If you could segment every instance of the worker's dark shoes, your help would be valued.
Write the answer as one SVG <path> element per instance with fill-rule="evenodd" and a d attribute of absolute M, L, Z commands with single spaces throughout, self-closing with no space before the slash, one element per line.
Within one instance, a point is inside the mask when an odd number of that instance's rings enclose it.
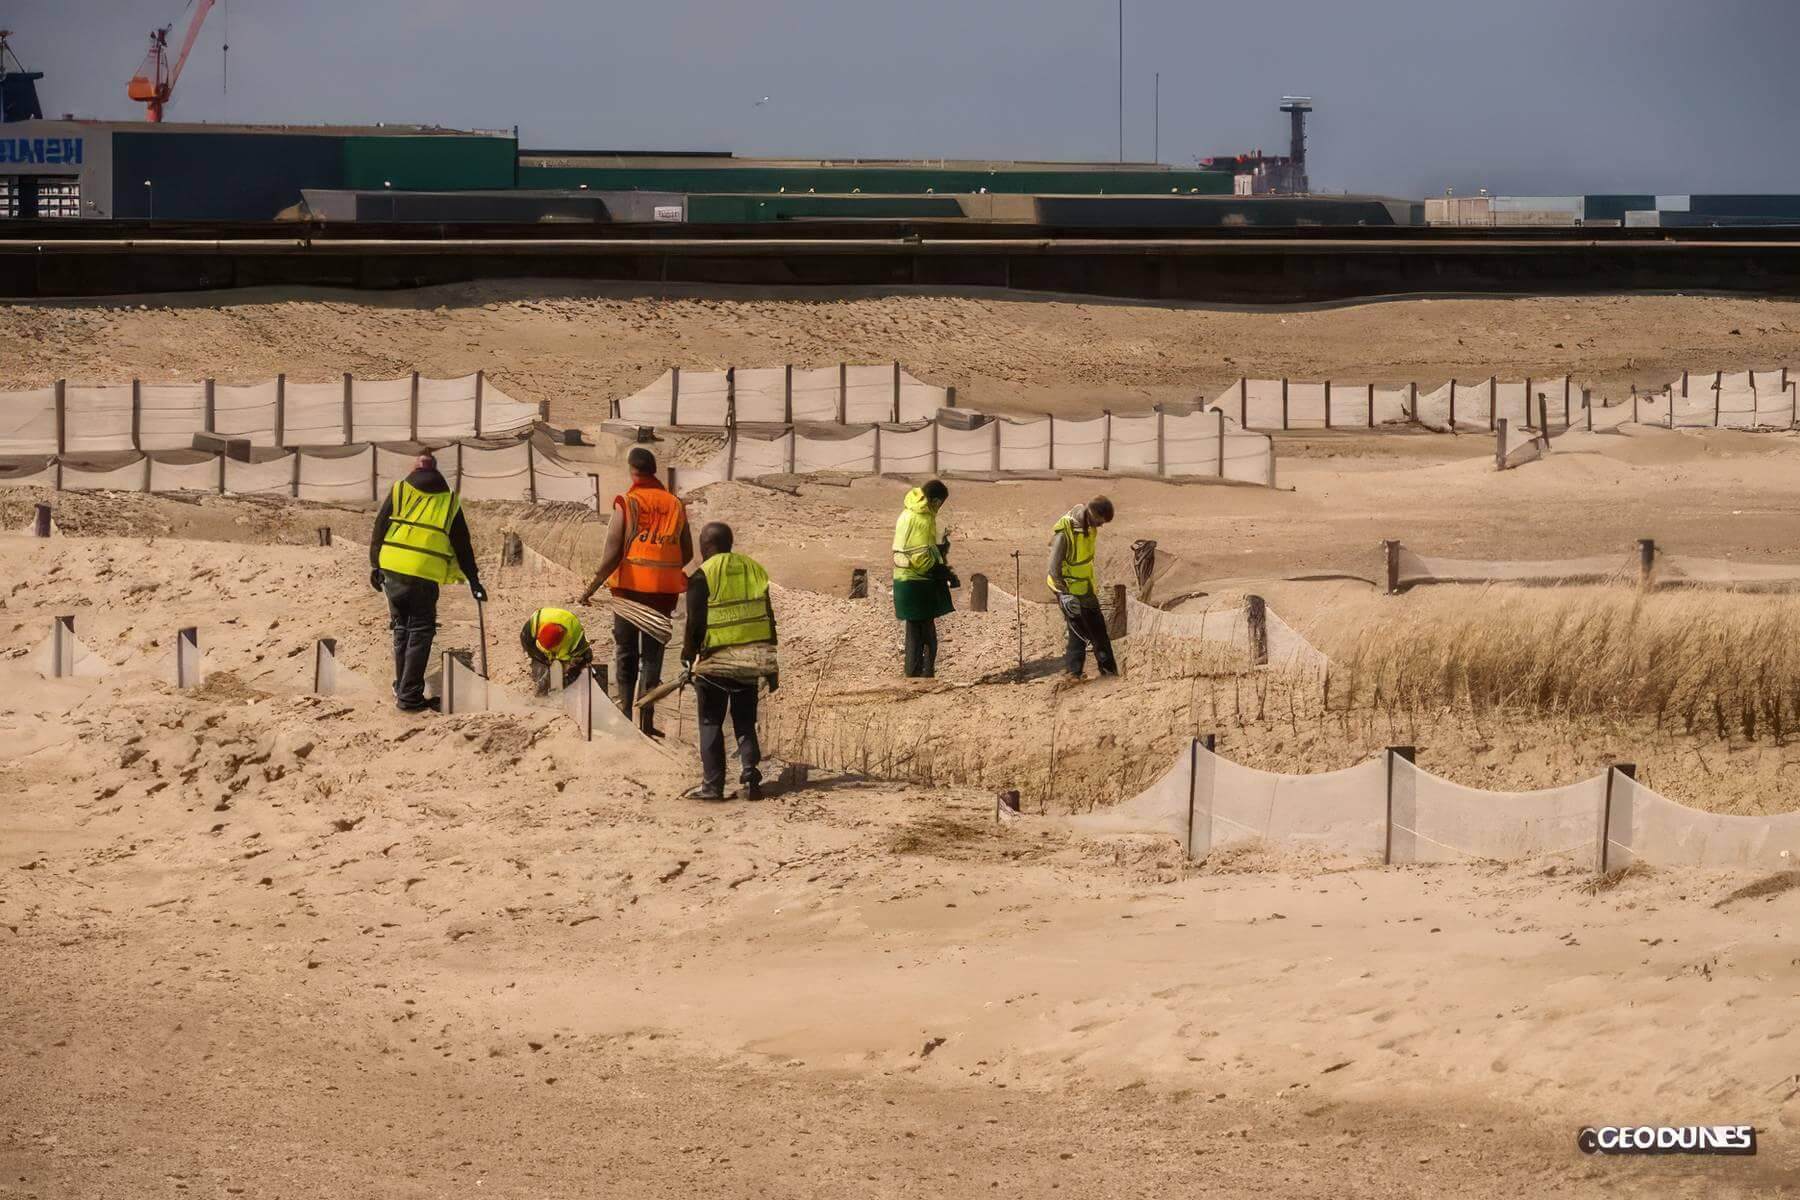
<path fill-rule="evenodd" d="M 700 784 L 689 789 L 683 793 L 683 798 L 714 802 L 721 802 L 725 800 L 726 796 L 721 788 Z"/>
<path fill-rule="evenodd" d="M 760 781 L 749 781 L 744 784 L 743 797 L 749 801 L 761 801 L 764 797 L 764 792 Z"/>
<path fill-rule="evenodd" d="M 431 697 L 415 704 L 409 704 L 405 702 L 397 701 L 395 706 L 399 711 L 408 713 L 441 712 L 441 700 L 436 697 Z"/>
<path fill-rule="evenodd" d="M 640 732 L 648 738 L 660 740 L 666 737 L 664 732 L 649 725 L 640 725 Z"/>

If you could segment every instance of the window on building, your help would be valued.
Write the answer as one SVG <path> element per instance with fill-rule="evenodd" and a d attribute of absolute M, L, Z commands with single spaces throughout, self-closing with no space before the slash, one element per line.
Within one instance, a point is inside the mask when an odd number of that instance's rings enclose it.
<path fill-rule="evenodd" d="M 0 176 L 0 219 L 15 218 L 19 215 L 18 184 L 13 177 Z"/>
<path fill-rule="evenodd" d="M 52 179 L 40 177 L 37 190 L 37 215 L 42 218 L 77 218 L 81 216 L 81 193 L 78 179 Z"/>

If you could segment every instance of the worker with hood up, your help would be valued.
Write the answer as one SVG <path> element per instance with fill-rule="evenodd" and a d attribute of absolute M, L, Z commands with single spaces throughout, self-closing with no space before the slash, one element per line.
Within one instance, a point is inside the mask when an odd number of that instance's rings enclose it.
<path fill-rule="evenodd" d="M 945 483 L 935 479 L 907 492 L 896 524 L 892 547 L 894 608 L 905 629 L 904 674 L 910 678 L 934 678 L 938 645 L 935 620 L 955 610 L 949 589 L 960 586 L 960 580 L 947 564 L 949 541 L 939 531 L 938 514 L 949 494 Z"/>

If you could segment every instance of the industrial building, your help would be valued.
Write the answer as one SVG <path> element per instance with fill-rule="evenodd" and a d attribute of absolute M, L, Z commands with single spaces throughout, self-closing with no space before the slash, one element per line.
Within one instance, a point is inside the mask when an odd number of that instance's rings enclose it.
<path fill-rule="evenodd" d="M 61 120 L 30 120 L 0 125 L 0 217 L 67 217 L 178 220 L 268 220 L 300 200 L 303 188 L 423 190 L 510 189 L 515 184 L 516 142 L 511 133 L 467 132 L 424 127 L 284 127 Z"/>
<path fill-rule="evenodd" d="M 1438 197 L 1424 201 L 1425 223 L 1432 226 L 1465 227 L 1617 227 L 1708 228 L 1800 226 L 1800 195 L 1709 194 L 1678 195 L 1608 194 L 1577 196 L 1482 196 Z"/>

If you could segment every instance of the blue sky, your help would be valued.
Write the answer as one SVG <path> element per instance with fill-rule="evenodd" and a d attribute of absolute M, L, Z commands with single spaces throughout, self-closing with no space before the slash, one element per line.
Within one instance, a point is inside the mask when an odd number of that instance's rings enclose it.
<path fill-rule="evenodd" d="M 651 0 L 629 5 L 558 0 L 316 0 L 221 0 L 209 18 L 170 109 L 169 119 L 293 123 L 394 121 L 519 130 L 528 147 L 712 149 L 793 156 L 1112 159 L 1118 154 L 1116 0 L 735 0 Z M 1311 138 L 1314 187 L 1418 196 L 1485 186 L 1498 193 L 1800 191 L 1795 98 L 1800 5 L 1784 0 L 1391 0 L 1210 3 L 1126 0 L 1124 15 L 1126 157 L 1147 160 L 1152 152 L 1152 74 L 1161 72 L 1161 158 L 1183 164 L 1203 155 L 1286 146 L 1283 92 L 1317 97 Z M 186 0 L 9 0 L 4 20 L 26 65 L 49 73 L 41 88 L 46 113 L 126 118 L 141 112 L 124 95 L 152 24 L 174 22 L 180 41 Z M 230 93 L 223 90 L 221 43 L 230 36 Z"/>

